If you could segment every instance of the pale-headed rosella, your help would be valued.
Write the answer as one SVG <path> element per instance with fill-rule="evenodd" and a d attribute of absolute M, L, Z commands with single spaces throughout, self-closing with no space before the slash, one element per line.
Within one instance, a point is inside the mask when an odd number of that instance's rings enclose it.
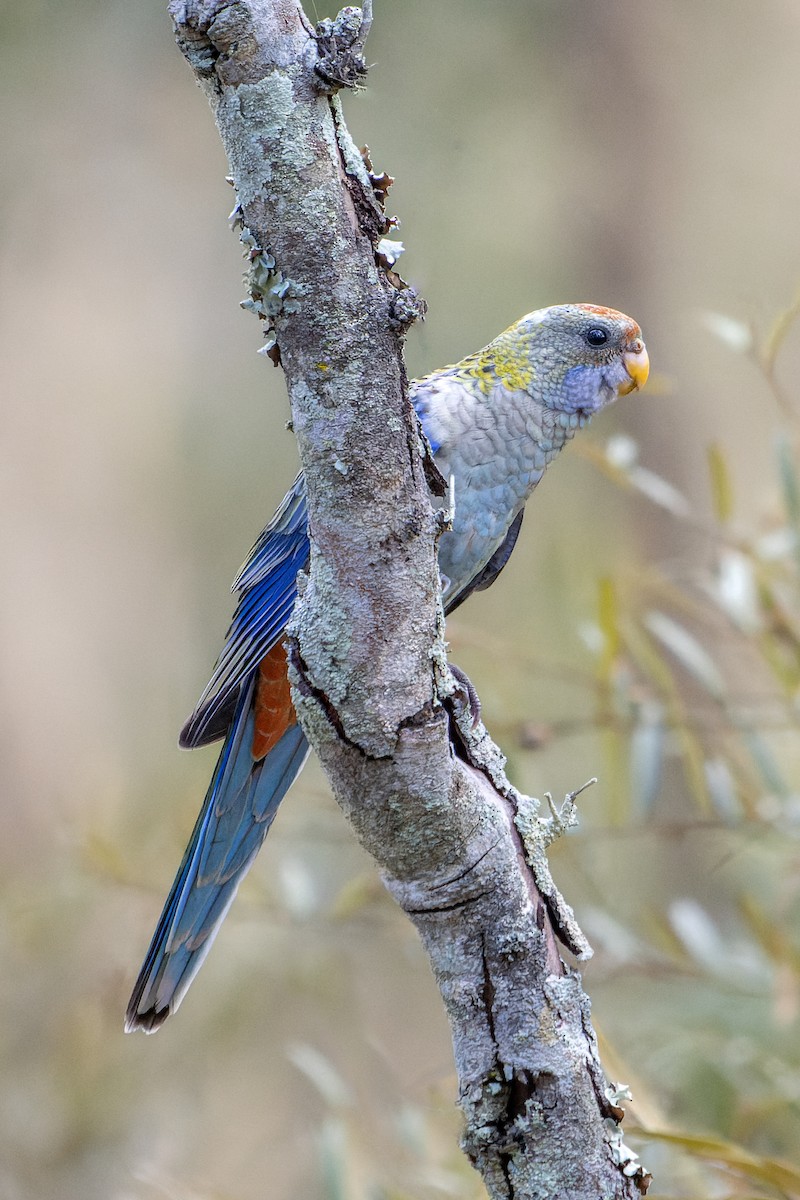
<path fill-rule="evenodd" d="M 188 749 L 225 739 L 201 812 L 160 919 L 127 1009 L 126 1030 L 155 1031 L 179 1004 L 204 959 L 243 878 L 263 843 L 279 804 L 304 763 L 309 748 L 292 706 L 283 637 L 295 601 L 297 573 L 308 566 L 309 548 L 303 475 L 297 479 L 251 552 L 234 585 L 240 596 L 227 639 L 210 682 L 180 735 L 180 744 Z M 411 399 L 442 475 L 454 480 L 455 512 L 452 528 L 440 537 L 439 556 L 445 611 L 449 613 L 473 591 L 489 587 L 506 563 L 517 539 L 527 499 L 562 446 L 601 409 L 646 381 L 649 365 L 640 329 L 632 319 L 612 309 L 585 304 L 566 304 L 538 310 L 525 316 L 479 352 L 410 384 Z"/>

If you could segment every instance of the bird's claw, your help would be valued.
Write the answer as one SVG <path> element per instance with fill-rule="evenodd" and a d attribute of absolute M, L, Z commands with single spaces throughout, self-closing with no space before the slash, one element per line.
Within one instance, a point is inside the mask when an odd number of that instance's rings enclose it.
<path fill-rule="evenodd" d="M 481 721 L 482 705 L 477 691 L 469 678 L 463 670 L 451 663 L 449 666 L 450 672 L 457 685 L 452 691 L 451 696 L 454 706 L 458 706 L 459 716 L 466 711 L 471 719 L 471 726 L 474 730 Z"/>

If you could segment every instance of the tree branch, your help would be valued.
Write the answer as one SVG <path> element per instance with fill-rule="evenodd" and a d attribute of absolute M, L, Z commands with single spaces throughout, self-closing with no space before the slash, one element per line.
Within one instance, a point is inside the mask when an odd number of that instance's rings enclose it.
<path fill-rule="evenodd" d="M 307 492 L 313 555 L 290 631 L 290 671 L 298 716 L 358 837 L 382 868 L 386 885 L 420 931 L 450 1018 L 465 1128 L 464 1147 L 494 1198 L 633 1198 L 646 1188 L 646 1177 L 622 1146 L 617 1124 L 622 1112 L 607 1096 L 579 976 L 561 963 L 555 934 L 579 952 L 586 946 L 548 876 L 543 850 L 548 825 L 531 813 L 504 778 L 502 755 L 468 713 L 446 662 L 435 546 L 441 520 L 430 504 L 431 469 L 406 392 L 400 342 L 419 305 L 376 247 L 391 225 L 383 214 L 381 180 L 371 176 L 343 125 L 336 88 L 357 85 L 365 72 L 363 48 L 372 10 L 347 9 L 314 31 L 296 0 L 172 0 L 178 44 L 211 102 L 238 195 L 234 215 L 250 260 L 250 306 L 267 322 L 267 352 L 284 367 Z"/>

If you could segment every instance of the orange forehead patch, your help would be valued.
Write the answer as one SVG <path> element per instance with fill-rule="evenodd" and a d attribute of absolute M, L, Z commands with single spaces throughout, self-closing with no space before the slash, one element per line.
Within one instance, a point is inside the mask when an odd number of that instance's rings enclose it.
<path fill-rule="evenodd" d="M 576 308 L 589 314 L 607 318 L 614 320 L 627 322 L 631 328 L 633 336 L 639 337 L 641 333 L 638 324 L 625 314 L 612 308 L 585 303 L 580 303 L 575 305 Z"/>
<path fill-rule="evenodd" d="M 257 761 L 265 757 L 275 746 L 288 728 L 297 720 L 290 693 L 285 647 L 282 640 L 270 650 L 260 664 L 254 699 L 255 724 L 252 745 L 252 757 Z"/>

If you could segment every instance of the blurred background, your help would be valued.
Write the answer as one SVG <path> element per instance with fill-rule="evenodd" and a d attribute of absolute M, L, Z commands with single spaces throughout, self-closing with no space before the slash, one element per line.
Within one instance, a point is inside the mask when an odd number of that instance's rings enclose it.
<path fill-rule="evenodd" d="M 368 91 L 344 99 L 352 134 L 397 181 L 388 198 L 408 249 L 400 268 L 429 301 L 429 319 L 408 338 L 409 370 L 419 375 L 477 348 L 529 309 L 571 299 L 614 305 L 640 320 L 654 367 L 647 392 L 624 399 L 572 445 L 535 495 L 519 546 L 499 585 L 460 610 L 448 627 L 454 657 L 478 685 L 488 726 L 509 754 L 511 778 L 528 793 L 561 795 L 596 774 L 578 830 L 552 848 L 553 870 L 597 951 L 583 972 L 609 1075 L 633 1088 L 627 1139 L 655 1176 L 651 1196 L 703 1198 L 800 1196 L 800 736 L 800 485 L 797 478 L 800 248 L 800 10 L 794 1 L 514 0 L 495 6 L 472 0 L 376 0 Z M 226 220 L 234 199 L 212 117 L 175 45 L 162 4 L 34 1 L 4 5 L 0 49 L 0 388 L 3 404 L 0 788 L 0 1189 L 1 1200 L 442 1200 L 483 1195 L 461 1152 L 448 1028 L 417 936 L 384 895 L 313 763 L 295 788 L 181 1012 L 154 1038 L 122 1036 L 123 1008 L 213 768 L 215 750 L 178 754 L 175 737 L 208 677 L 233 607 L 227 585 L 296 471 L 282 375 L 261 356 L 258 324 L 241 310 L 243 259 Z M 312 19 L 336 11 L 318 0 Z"/>

